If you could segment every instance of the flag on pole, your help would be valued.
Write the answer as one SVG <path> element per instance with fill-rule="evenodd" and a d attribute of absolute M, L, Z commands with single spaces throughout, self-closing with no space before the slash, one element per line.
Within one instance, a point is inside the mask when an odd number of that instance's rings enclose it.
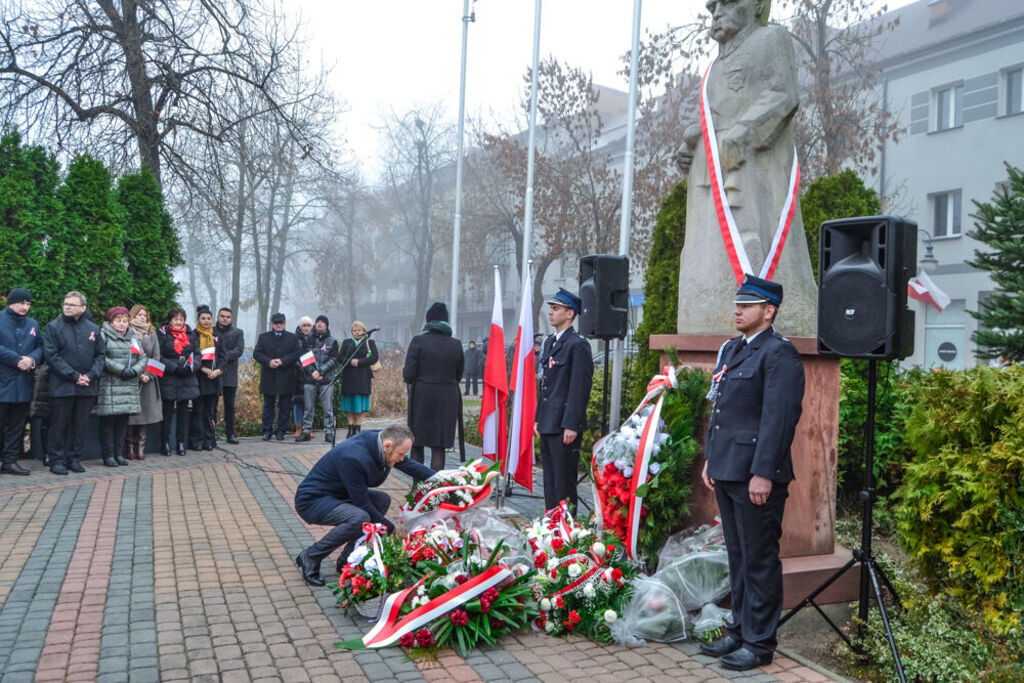
<path fill-rule="evenodd" d="M 165 365 L 160 361 L 153 359 L 149 359 L 145 370 L 156 376 L 161 377 L 164 375 Z"/>
<path fill-rule="evenodd" d="M 215 359 L 216 347 L 209 347 L 201 349 L 201 360 L 206 361 L 213 360 Z"/>
<path fill-rule="evenodd" d="M 314 363 L 315 363 L 315 356 L 312 351 L 308 351 L 301 356 L 300 357 L 300 363 L 302 367 L 305 367 Z"/>
<path fill-rule="evenodd" d="M 131 341 L 130 354 L 136 354 L 141 355 L 143 354 L 143 350 L 139 344 L 137 338 L 133 337 Z"/>
<path fill-rule="evenodd" d="M 913 278 L 908 281 L 908 295 L 912 298 L 934 306 L 941 312 L 951 301 L 950 297 L 935 284 L 928 275 L 927 273 L 921 270 L 917 277 Z"/>
<path fill-rule="evenodd" d="M 495 267 L 494 276 L 494 299 L 483 381 L 483 394 L 479 426 L 483 441 L 482 455 L 494 460 L 501 459 L 503 473 L 505 469 L 505 460 L 499 455 L 505 452 L 507 433 L 507 407 L 508 391 L 502 314 L 500 271 Z"/>
<path fill-rule="evenodd" d="M 529 278 L 524 284 L 513 362 L 511 391 L 514 395 L 512 422 L 510 429 L 508 471 L 512 473 L 514 481 L 533 492 L 534 442 L 534 427 L 537 405 L 536 382 L 536 362 L 533 340 L 532 284 Z"/>

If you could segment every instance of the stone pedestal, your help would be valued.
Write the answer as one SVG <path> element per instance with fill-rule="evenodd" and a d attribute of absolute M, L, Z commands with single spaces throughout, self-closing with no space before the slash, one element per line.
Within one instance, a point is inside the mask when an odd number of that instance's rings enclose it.
<path fill-rule="evenodd" d="M 815 337 L 790 338 L 802 356 L 805 372 L 805 392 L 792 450 L 795 481 L 791 482 L 783 520 L 781 555 L 784 560 L 786 605 L 794 604 L 825 580 L 850 558 L 849 552 L 834 545 L 836 498 L 838 417 L 840 367 L 838 359 L 817 355 Z M 662 363 L 677 361 L 665 355 L 665 349 L 670 347 L 676 350 L 679 362 L 712 372 L 720 345 L 734 335 L 701 334 L 651 335 L 650 348 L 662 350 Z M 691 472 L 692 495 L 690 523 L 696 525 L 711 521 L 718 513 L 713 493 L 704 486 L 700 477 L 703 461 L 698 459 Z M 851 570 L 819 602 L 842 601 L 856 597 L 856 572 Z"/>

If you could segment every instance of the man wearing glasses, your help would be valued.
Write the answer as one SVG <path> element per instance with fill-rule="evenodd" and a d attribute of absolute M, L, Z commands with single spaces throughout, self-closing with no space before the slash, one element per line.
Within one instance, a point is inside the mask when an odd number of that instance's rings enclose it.
<path fill-rule="evenodd" d="M 97 399 L 99 379 L 105 365 L 105 343 L 98 326 L 93 323 L 86 309 L 86 298 L 80 293 L 72 290 L 64 297 L 62 314 L 46 325 L 44 336 L 44 354 L 50 369 L 50 414 L 49 446 L 50 472 L 65 476 L 69 471 L 80 472 L 86 471 L 80 462 L 90 413 Z"/>
<path fill-rule="evenodd" d="M 42 358 L 41 335 L 37 321 L 27 316 L 31 305 L 31 296 L 27 289 L 15 288 L 7 296 L 7 306 L 0 314 L 0 429 L 3 435 L 3 449 L 0 473 L 19 475 L 29 475 L 29 471 L 18 464 L 17 459 L 21 453 L 26 421 L 33 392 L 33 371 Z"/>

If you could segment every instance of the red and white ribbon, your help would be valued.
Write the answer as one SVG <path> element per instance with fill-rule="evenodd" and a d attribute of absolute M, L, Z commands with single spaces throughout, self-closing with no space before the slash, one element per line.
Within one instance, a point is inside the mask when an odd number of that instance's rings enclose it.
<path fill-rule="evenodd" d="M 452 492 L 466 491 L 474 493 L 472 501 L 464 505 L 458 505 L 450 503 L 442 503 L 435 509 L 458 511 L 464 510 L 477 504 L 488 497 L 491 492 L 492 480 L 498 476 L 498 471 L 493 469 L 484 474 L 484 482 L 479 485 L 461 485 L 438 487 L 428 492 L 411 508 L 410 513 L 417 514 L 423 512 L 423 508 L 435 497 Z M 484 471 L 487 467 L 477 466 L 480 471 Z"/>
<path fill-rule="evenodd" d="M 754 273 L 727 198 L 718 145 L 707 95 L 707 81 L 711 68 L 710 64 L 702 80 L 700 100 L 701 110 L 701 124 L 714 204 L 727 255 L 738 284 L 742 284 L 744 273 Z M 769 251 L 759 273 L 760 278 L 771 280 L 777 266 L 795 214 L 800 174 L 797 154 L 794 148 L 789 186 Z"/>
<path fill-rule="evenodd" d="M 637 542 L 639 531 L 639 527 L 643 504 L 643 497 L 637 493 L 637 489 L 646 483 L 653 447 L 657 437 L 657 431 L 665 395 L 663 390 L 659 396 L 654 408 L 644 424 L 635 462 L 630 488 L 631 494 L 625 541 L 628 556 L 632 559 L 637 559 Z"/>
<path fill-rule="evenodd" d="M 385 602 L 382 615 L 375 626 L 362 638 L 363 645 L 368 648 L 386 647 L 395 643 L 405 634 L 416 630 L 429 624 L 438 618 L 478 597 L 488 590 L 514 577 L 513 572 L 504 566 L 496 565 L 487 570 L 413 610 L 403 618 L 399 619 L 401 607 L 407 597 L 419 587 L 423 579 L 413 586 L 390 596 Z"/>
<path fill-rule="evenodd" d="M 354 549 L 368 543 L 376 560 L 376 569 L 385 579 L 388 578 L 388 570 L 384 561 L 380 537 L 388 532 L 386 525 L 367 522 L 362 524 L 363 536 L 357 542 Z"/>

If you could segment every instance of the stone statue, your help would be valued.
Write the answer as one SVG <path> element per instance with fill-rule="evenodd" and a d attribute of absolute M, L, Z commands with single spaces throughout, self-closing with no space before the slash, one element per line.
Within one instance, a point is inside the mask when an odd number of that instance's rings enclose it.
<path fill-rule="evenodd" d="M 797 74 L 792 40 L 785 28 L 767 24 L 771 0 L 708 0 L 707 5 L 712 14 L 711 37 L 719 43 L 718 55 L 706 77 L 707 110 L 710 114 L 708 139 L 717 138 L 720 174 L 719 182 L 726 207 L 716 210 L 712 175 L 701 123 L 688 126 L 677 162 L 688 175 L 687 228 L 680 266 L 678 332 L 732 334 L 734 306 L 730 303 L 738 285 L 736 266 L 741 265 L 743 251 L 749 264 L 740 270 L 771 279 L 784 286 L 786 304 L 779 312 L 777 329 L 788 336 L 812 336 L 816 335 L 817 297 L 798 201 L 793 199 L 790 227 L 771 278 L 762 273 L 785 208 L 795 189 L 792 176 L 795 155 L 793 121 L 798 105 Z M 732 258 L 720 225 L 721 210 L 731 210 L 735 225 Z"/>

